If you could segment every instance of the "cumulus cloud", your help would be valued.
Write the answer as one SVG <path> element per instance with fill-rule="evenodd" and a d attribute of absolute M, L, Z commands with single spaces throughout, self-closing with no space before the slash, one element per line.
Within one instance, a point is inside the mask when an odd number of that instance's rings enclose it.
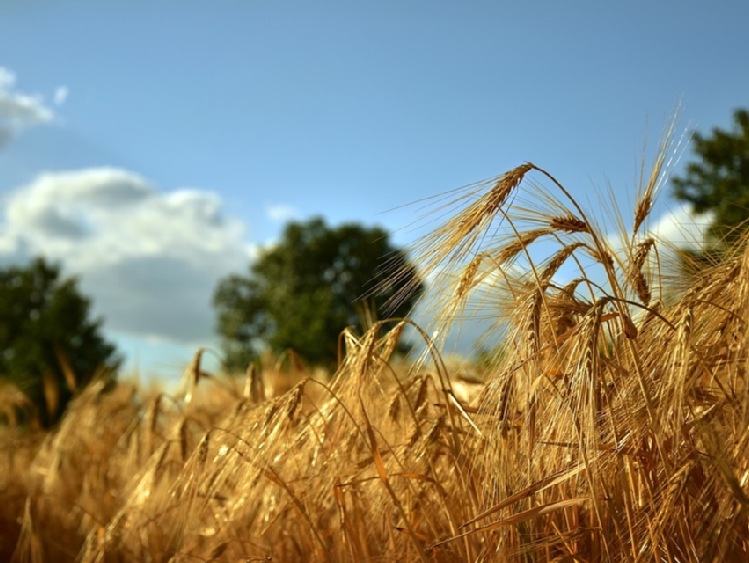
<path fill-rule="evenodd" d="M 69 95 L 69 89 L 65 86 L 59 86 L 55 91 L 53 95 L 53 103 L 58 106 L 64 104 L 67 99 Z"/>
<path fill-rule="evenodd" d="M 210 302 L 215 283 L 227 273 L 244 269 L 251 257 L 251 249 L 243 242 L 243 223 L 223 215 L 221 199 L 211 192 L 196 190 L 159 191 L 148 181 L 129 171 L 109 168 L 82 170 L 41 174 L 30 183 L 19 188 L 4 200 L 0 225 L 0 253 L 6 261 L 20 262 L 38 254 L 61 262 L 65 272 L 80 275 L 83 290 L 93 298 L 96 312 L 104 317 L 108 329 L 130 334 L 195 344 L 212 336 L 214 320 Z"/>
<path fill-rule="evenodd" d="M 276 204 L 274 205 L 267 205 L 265 208 L 265 215 L 271 220 L 277 222 L 286 222 L 299 216 L 299 211 L 293 206 L 281 204 Z"/>
<path fill-rule="evenodd" d="M 667 241 L 678 247 L 697 250 L 702 247 L 713 218 L 712 214 L 708 213 L 700 215 L 695 215 L 690 212 L 690 205 L 685 203 L 660 217 L 650 231 L 661 240 Z"/>
<path fill-rule="evenodd" d="M 55 117 L 54 113 L 45 103 L 42 96 L 30 95 L 19 92 L 16 88 L 16 78 L 14 73 L 6 68 L 0 66 L 0 150 L 9 143 L 14 137 L 25 129 L 38 124 L 52 121 Z"/>
<path fill-rule="evenodd" d="M 688 202 L 671 209 L 659 217 L 645 230 L 646 236 L 651 236 L 663 243 L 661 251 L 666 251 L 670 248 L 697 250 L 702 248 L 712 221 L 712 214 L 708 213 L 700 215 L 692 214 Z M 622 240 L 621 233 L 609 233 L 606 237 L 613 248 L 618 251 L 625 249 L 625 244 Z"/>

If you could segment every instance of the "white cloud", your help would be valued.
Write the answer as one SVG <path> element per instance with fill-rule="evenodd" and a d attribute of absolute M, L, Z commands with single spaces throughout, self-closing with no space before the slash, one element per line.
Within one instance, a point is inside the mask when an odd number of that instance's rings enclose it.
<path fill-rule="evenodd" d="M 267 205 L 265 208 L 265 215 L 271 220 L 277 222 L 286 222 L 299 216 L 299 211 L 293 206 L 281 204 L 276 204 L 274 205 Z"/>
<path fill-rule="evenodd" d="M 16 78 L 14 73 L 6 68 L 0 66 L 0 149 L 9 143 L 14 137 L 25 129 L 38 124 L 52 121 L 55 116 L 53 111 L 48 107 L 40 96 L 24 94 L 16 90 Z"/>
<path fill-rule="evenodd" d="M 639 236 L 638 240 L 650 235 L 660 242 L 661 251 L 666 251 L 677 248 L 684 249 L 698 250 L 703 246 L 706 235 L 712 222 L 712 214 L 708 213 L 701 215 L 691 214 L 689 203 L 683 203 L 665 213 L 656 219 L 653 224 L 644 230 L 644 235 Z M 622 251 L 626 246 L 619 232 L 609 233 L 606 237 L 612 248 L 617 252 Z"/>
<path fill-rule="evenodd" d="M 196 343 L 212 337 L 214 317 L 210 302 L 217 280 L 230 272 L 244 269 L 251 259 L 251 249 L 243 240 L 242 222 L 224 216 L 220 199 L 216 194 L 197 190 L 160 191 L 141 177 L 125 170 L 102 168 L 66 172 L 44 173 L 2 201 L 4 220 L 0 220 L 0 254 L 17 263 L 38 254 L 60 261 L 66 273 L 80 275 L 82 289 L 93 298 L 96 312 L 104 317 L 108 329 L 136 336 L 160 338 L 177 342 Z"/>
<path fill-rule="evenodd" d="M 59 86 L 55 91 L 53 95 L 53 103 L 58 106 L 64 104 L 67 99 L 69 95 L 69 89 L 65 86 Z"/>
<path fill-rule="evenodd" d="M 649 231 L 660 240 L 667 241 L 680 248 L 698 249 L 702 247 L 707 232 L 712 222 L 712 214 L 695 215 L 690 212 L 690 205 L 686 203 L 660 217 L 656 223 Z"/>

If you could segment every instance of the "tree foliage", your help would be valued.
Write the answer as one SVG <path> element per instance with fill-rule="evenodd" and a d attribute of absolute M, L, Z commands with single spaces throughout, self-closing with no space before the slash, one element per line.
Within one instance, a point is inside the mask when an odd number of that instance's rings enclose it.
<path fill-rule="evenodd" d="M 711 231 L 713 241 L 733 242 L 744 231 L 749 214 L 749 112 L 745 109 L 737 109 L 734 113 L 734 126 L 731 132 L 715 127 L 708 137 L 694 132 L 693 141 L 693 150 L 697 158 L 688 165 L 684 176 L 673 178 L 674 194 L 676 198 L 691 203 L 693 212 L 700 214 L 712 212 L 714 216 Z"/>
<path fill-rule="evenodd" d="M 364 309 L 381 311 L 384 303 L 393 296 L 396 289 L 391 286 L 367 299 L 362 299 L 372 288 L 385 281 L 394 264 L 405 265 L 403 282 L 415 281 L 415 290 L 390 313 L 394 316 L 405 315 L 423 289 L 414 268 L 409 265 L 404 252 L 391 246 L 387 232 L 378 227 L 367 228 L 358 224 L 344 224 L 336 228 L 328 227 L 321 217 L 304 222 L 292 222 L 287 225 L 278 244 L 263 251 L 257 260 L 251 265 L 247 276 L 231 275 L 221 281 L 213 295 L 218 317 L 218 331 L 223 341 L 224 355 L 227 370 L 243 369 L 264 348 L 278 354 L 290 348 L 314 364 L 329 364 L 336 360 L 339 333 L 348 326 L 361 328 L 361 319 Z"/>
<path fill-rule="evenodd" d="M 113 375 L 121 361 L 113 346 L 100 335 L 101 320 L 90 320 L 90 301 L 79 292 L 76 278 L 60 278 L 60 268 L 39 258 L 24 267 L 14 266 L 0 270 L 0 376 L 18 386 L 38 406 L 38 413 L 43 423 L 52 424 L 59 418 L 75 390 L 85 385 L 99 372 Z"/>

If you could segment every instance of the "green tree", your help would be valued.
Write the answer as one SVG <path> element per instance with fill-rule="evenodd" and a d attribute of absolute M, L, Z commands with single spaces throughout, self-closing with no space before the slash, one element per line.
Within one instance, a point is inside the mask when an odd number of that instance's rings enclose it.
<path fill-rule="evenodd" d="M 693 149 L 697 159 L 687 165 L 685 176 L 672 178 L 675 198 L 691 203 L 693 212 L 699 214 L 710 212 L 714 214 L 709 243 L 713 244 L 734 242 L 745 230 L 749 214 L 749 111 L 741 108 L 734 111 L 734 127 L 730 132 L 714 127 L 709 137 L 694 132 L 693 141 Z"/>
<path fill-rule="evenodd" d="M 44 425 L 51 425 L 59 419 L 74 391 L 85 385 L 99 372 L 113 376 L 121 361 L 115 350 L 100 334 L 101 321 L 89 319 L 90 301 L 79 292 L 76 278 L 61 279 L 59 266 L 49 264 L 41 257 L 24 267 L 16 266 L 0 269 L 0 377 L 16 384 L 38 407 L 38 413 Z"/>
<path fill-rule="evenodd" d="M 279 243 L 263 252 L 250 267 L 248 276 L 232 275 L 220 281 L 213 297 L 218 319 L 217 330 L 222 339 L 225 367 L 230 370 L 244 369 L 264 347 L 278 354 L 290 348 L 315 365 L 330 364 L 336 360 L 339 333 L 349 325 L 360 329 L 364 309 L 381 311 L 384 303 L 394 295 L 396 287 L 386 283 L 394 265 L 401 265 L 399 286 L 411 285 L 415 290 L 393 310 L 388 312 L 393 316 L 403 316 L 408 312 L 423 288 L 404 252 L 390 245 L 388 233 L 379 227 L 367 228 L 357 224 L 344 224 L 335 228 L 328 227 L 322 218 L 315 218 L 305 222 L 292 222 L 287 225 Z M 382 288 L 376 294 L 371 291 L 376 285 Z"/>

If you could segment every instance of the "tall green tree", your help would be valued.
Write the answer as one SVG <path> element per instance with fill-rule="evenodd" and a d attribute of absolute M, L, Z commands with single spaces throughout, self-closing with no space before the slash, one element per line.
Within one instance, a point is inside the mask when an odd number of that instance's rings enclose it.
<path fill-rule="evenodd" d="M 710 234 L 712 240 L 707 242 L 715 245 L 723 242 L 731 244 L 745 231 L 749 217 L 749 112 L 745 109 L 736 109 L 733 115 L 733 129 L 728 131 L 715 127 L 707 137 L 694 132 L 693 141 L 693 149 L 696 158 L 688 164 L 684 176 L 673 178 L 674 195 L 678 199 L 691 203 L 693 212 L 700 214 L 712 212 L 714 216 Z"/>
<path fill-rule="evenodd" d="M 397 291 L 393 284 L 374 294 L 370 290 L 386 281 L 395 264 L 401 264 L 399 284 L 412 284 L 414 291 L 391 312 L 391 316 L 403 316 L 408 312 L 423 288 L 414 268 L 407 261 L 405 253 L 390 244 L 388 232 L 378 227 L 367 228 L 358 224 L 344 224 L 334 228 L 327 225 L 321 217 L 304 222 L 292 222 L 287 225 L 278 244 L 264 251 L 250 267 L 248 276 L 232 275 L 220 281 L 213 297 L 218 319 L 217 328 L 222 340 L 226 368 L 232 371 L 242 369 L 263 349 L 269 349 L 276 354 L 290 348 L 314 364 L 331 364 L 336 360 L 339 333 L 348 326 L 361 328 L 362 309 L 381 311 L 384 303 Z M 361 299 L 366 294 L 373 295 L 368 299 Z"/>
<path fill-rule="evenodd" d="M 0 377 L 15 383 L 37 406 L 43 425 L 52 424 L 58 420 L 75 390 L 87 384 L 99 371 L 113 376 L 121 361 L 114 347 L 103 338 L 100 331 L 102 321 L 90 319 L 90 301 L 79 291 L 76 278 L 61 278 L 59 266 L 50 264 L 39 257 L 27 266 L 13 266 L 0 270 Z"/>

